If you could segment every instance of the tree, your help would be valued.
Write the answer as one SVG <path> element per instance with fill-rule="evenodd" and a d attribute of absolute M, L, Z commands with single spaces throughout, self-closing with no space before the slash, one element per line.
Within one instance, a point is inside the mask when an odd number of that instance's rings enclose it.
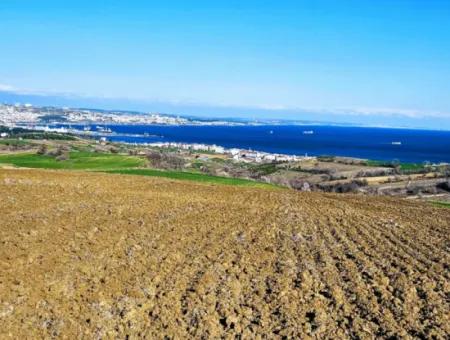
<path fill-rule="evenodd" d="M 110 152 L 115 154 L 119 153 L 119 149 L 117 147 L 113 146 L 112 145 L 109 149 Z"/>
<path fill-rule="evenodd" d="M 169 169 L 174 169 L 179 170 L 183 169 L 185 163 L 184 159 L 178 156 L 171 154 L 167 154 L 165 158 L 165 162 L 167 165 Z"/>
<path fill-rule="evenodd" d="M 69 159 L 70 158 L 68 153 L 63 153 L 65 154 L 62 154 L 56 157 L 55 159 L 58 161 L 64 161 Z"/>
<path fill-rule="evenodd" d="M 183 158 L 171 153 L 163 153 L 156 151 L 152 150 L 147 153 L 147 158 L 150 162 L 151 166 L 156 168 L 169 169 L 181 170 L 185 165 L 185 161 Z"/>
<path fill-rule="evenodd" d="M 161 167 L 162 159 L 162 155 L 160 152 L 151 150 L 147 153 L 146 158 L 150 161 L 151 165 L 158 168 Z"/>
<path fill-rule="evenodd" d="M 70 149 L 69 147 L 64 145 L 61 145 L 56 149 L 55 156 L 60 156 L 64 155 L 68 153 Z"/>
<path fill-rule="evenodd" d="M 48 149 L 47 145 L 45 144 L 41 144 L 38 149 L 37 152 L 38 155 L 45 155 L 47 153 Z"/>
<path fill-rule="evenodd" d="M 294 189 L 301 191 L 305 191 L 307 192 L 311 191 L 311 186 L 308 182 L 301 179 L 294 178 L 290 180 L 289 181 L 289 186 Z"/>

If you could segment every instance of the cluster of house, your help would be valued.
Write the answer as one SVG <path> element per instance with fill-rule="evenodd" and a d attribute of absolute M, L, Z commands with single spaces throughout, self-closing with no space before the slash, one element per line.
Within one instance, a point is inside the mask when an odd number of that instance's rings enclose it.
<path fill-rule="evenodd" d="M 225 153 L 226 149 L 220 146 L 194 143 L 187 143 L 165 142 L 155 142 L 153 143 L 149 143 L 148 145 L 150 146 L 164 148 L 175 148 L 184 150 L 188 150 L 201 151 L 218 153 L 222 154 Z"/>
<path fill-rule="evenodd" d="M 0 104 L 0 125 L 9 126 L 14 126 L 16 123 L 21 121 L 34 122 L 38 121 L 39 117 L 38 113 L 32 110 L 30 105 L 28 104 L 21 106 L 17 106 L 2 104 Z"/>
<path fill-rule="evenodd" d="M 154 114 L 134 114 L 128 113 L 128 114 L 112 112 L 99 112 L 87 110 L 82 110 L 78 111 L 72 110 L 66 114 L 67 120 L 71 122 L 90 122 L 122 124 L 151 124 L 174 125 L 180 125 L 187 124 L 189 120 L 182 118 L 162 115 L 153 113 Z"/>
<path fill-rule="evenodd" d="M 170 142 L 157 142 L 153 143 L 150 143 L 149 146 L 164 148 L 175 148 L 185 150 L 204 151 L 230 155 L 231 158 L 237 161 L 262 163 L 260 162 L 291 162 L 314 159 L 316 157 L 311 157 L 306 154 L 303 156 L 279 154 L 248 150 L 236 148 L 227 149 L 221 146 L 215 145 L 182 143 Z"/>
<path fill-rule="evenodd" d="M 311 157 L 306 154 L 304 156 L 292 155 L 280 154 L 257 151 L 237 149 L 230 149 L 229 152 L 232 156 L 234 160 L 248 162 L 254 162 L 258 163 L 265 162 L 293 162 L 313 159 L 316 157 Z"/>

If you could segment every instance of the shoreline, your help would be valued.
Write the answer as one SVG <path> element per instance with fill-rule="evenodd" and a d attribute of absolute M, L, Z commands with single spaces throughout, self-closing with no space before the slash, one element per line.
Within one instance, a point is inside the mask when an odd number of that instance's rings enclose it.
<path fill-rule="evenodd" d="M 14 126 L 30 130 L 36 130 L 45 132 L 64 133 L 70 133 L 78 136 L 116 143 L 125 143 L 130 145 L 157 146 L 160 142 L 185 149 L 196 149 L 196 144 L 204 145 L 203 149 L 208 151 L 213 147 L 219 147 L 225 149 L 238 149 L 242 152 L 251 152 L 276 155 L 282 157 L 303 159 L 305 157 L 339 157 L 360 160 L 374 160 L 387 163 L 401 161 L 402 163 L 419 164 L 426 162 L 434 164 L 448 164 L 450 161 L 441 157 L 441 151 L 432 152 L 428 158 L 426 153 L 418 154 L 420 159 L 415 159 L 411 151 L 417 153 L 416 146 L 408 149 L 409 143 L 404 139 L 411 137 L 406 134 L 397 136 L 391 135 L 391 141 L 386 140 L 384 144 L 373 144 L 373 150 L 364 145 L 360 148 L 357 143 L 351 142 L 346 144 L 341 143 L 339 151 L 333 149 L 333 144 L 314 144 L 321 143 L 320 137 L 327 133 L 333 133 L 335 126 L 325 126 L 325 130 L 320 131 L 324 126 L 317 126 L 318 129 L 302 130 L 299 124 L 291 127 L 299 127 L 298 132 L 299 136 L 298 145 L 293 148 L 285 148 L 283 144 L 277 144 L 281 140 L 276 136 L 281 136 L 282 140 L 286 130 L 290 139 L 293 129 L 281 130 L 280 135 L 276 129 L 277 125 L 272 127 L 275 132 L 272 138 L 272 130 L 267 125 L 267 139 L 273 139 L 273 147 L 267 148 L 267 143 L 263 145 L 254 139 L 233 140 L 224 135 L 216 139 L 209 131 L 216 128 L 224 134 L 228 134 L 227 130 L 223 130 L 224 126 L 217 126 L 205 125 L 201 132 L 205 131 L 209 133 L 208 138 L 195 138 L 195 128 L 201 129 L 203 125 L 139 124 L 107 124 L 99 122 L 98 124 L 90 124 L 86 125 L 80 124 L 59 123 L 44 125 L 18 124 Z M 250 132 L 260 139 L 264 130 L 263 126 L 247 126 Z M 131 132 L 118 132 L 110 130 L 115 127 L 129 127 Z M 336 142 L 349 134 L 336 130 Z M 178 129 L 188 129 L 185 136 L 181 133 L 179 139 L 174 135 Z M 157 130 L 147 134 L 144 129 L 153 127 Z M 308 149 L 307 144 L 302 148 L 303 142 L 311 144 L 312 148 Z M 244 126 L 233 126 L 245 132 Z M 137 133 L 133 133 L 134 127 L 141 127 Z M 363 132 L 356 133 L 356 138 L 360 138 Z M 83 131 L 83 127 L 88 127 L 90 131 Z M 208 140 L 202 143 L 201 139 Z M 224 142 L 215 142 L 214 139 Z M 126 140 L 134 138 L 138 140 Z"/>

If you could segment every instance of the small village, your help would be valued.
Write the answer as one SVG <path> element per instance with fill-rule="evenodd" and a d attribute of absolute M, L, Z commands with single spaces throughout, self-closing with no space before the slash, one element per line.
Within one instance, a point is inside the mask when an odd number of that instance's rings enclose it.
<path fill-rule="evenodd" d="M 137 125 L 141 124 L 172 125 L 206 125 L 210 126 L 231 125 L 241 125 L 246 124 L 241 122 L 217 119 L 211 119 L 205 120 L 189 118 L 166 114 L 158 112 L 140 112 L 130 111 L 102 110 L 47 106 L 36 106 L 28 103 L 4 104 L 0 104 L 0 125 L 12 127 L 19 125 L 27 125 L 33 128 L 37 125 L 52 123 L 71 124 L 91 124 L 95 123 L 102 124 L 119 124 Z"/>
<path fill-rule="evenodd" d="M 317 158 L 306 155 L 302 156 L 273 153 L 258 151 L 235 148 L 230 148 L 228 149 L 221 146 L 204 144 L 192 143 L 161 142 L 160 142 L 154 143 L 145 143 L 146 146 L 168 149 L 174 148 L 183 150 L 204 151 L 231 156 L 232 159 L 236 161 L 260 163 L 269 162 L 295 162 L 307 160 L 313 160 Z"/>

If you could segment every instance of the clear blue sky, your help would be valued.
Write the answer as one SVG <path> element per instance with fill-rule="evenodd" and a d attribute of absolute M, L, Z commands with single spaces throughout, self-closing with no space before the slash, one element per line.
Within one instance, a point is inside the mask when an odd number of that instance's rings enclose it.
<path fill-rule="evenodd" d="M 286 116 L 286 111 L 300 119 L 303 111 L 340 113 L 347 110 L 362 117 L 378 115 L 388 118 L 396 113 L 410 117 L 441 117 L 450 125 L 450 5 L 450 1 L 361 0 L 357 1 L 256 1 L 250 0 L 166 1 L 0 0 L 0 26 L 2 50 L 0 54 L 0 90 L 38 92 L 45 95 L 66 93 L 85 96 L 114 98 L 116 103 L 146 103 L 150 111 L 153 103 L 169 103 L 181 109 L 189 105 L 206 109 L 211 115 L 223 113 L 224 106 L 229 116 L 238 115 L 246 108 L 256 117 L 261 109 L 261 115 Z"/>

